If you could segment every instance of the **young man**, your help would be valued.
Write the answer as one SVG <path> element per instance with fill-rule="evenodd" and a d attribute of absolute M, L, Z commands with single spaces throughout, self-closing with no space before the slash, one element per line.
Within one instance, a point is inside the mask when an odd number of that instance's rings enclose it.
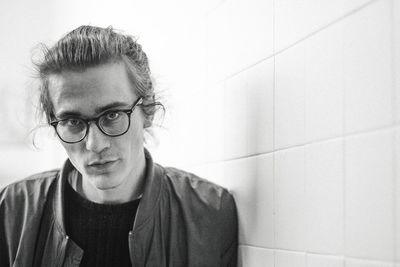
<path fill-rule="evenodd" d="M 0 191 L 0 266 L 158 266 L 236 266 L 238 238 L 236 206 L 233 199 L 227 190 L 192 174 L 173 168 L 165 168 L 153 162 L 150 154 L 144 147 L 144 132 L 151 124 L 157 107 L 147 56 L 132 38 L 118 33 L 109 28 L 81 26 L 66 35 L 52 47 L 45 50 L 44 60 L 37 65 L 41 84 L 40 103 L 48 122 L 54 129 L 69 158 L 60 170 L 41 173 L 10 185 Z"/>

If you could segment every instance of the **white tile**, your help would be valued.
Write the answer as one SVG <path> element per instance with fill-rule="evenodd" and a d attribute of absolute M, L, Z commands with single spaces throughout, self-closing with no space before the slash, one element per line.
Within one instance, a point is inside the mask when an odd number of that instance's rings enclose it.
<path fill-rule="evenodd" d="M 280 0 L 275 2 L 275 34 L 276 38 L 275 43 L 276 50 L 278 51 L 292 44 L 340 17 L 343 13 L 343 0 L 334 1 L 326 0 Z"/>
<path fill-rule="evenodd" d="M 305 225 L 305 180 L 304 182 L 305 156 L 304 147 L 297 147 L 276 152 L 274 161 L 275 167 L 275 180 L 274 184 L 275 198 L 275 224 L 276 229 L 275 236 L 276 248 L 294 250 L 305 250 L 305 234 L 306 230 Z"/>
<path fill-rule="evenodd" d="M 276 74 L 275 97 L 275 149 L 278 149 L 303 143 L 305 138 L 305 128 L 304 124 L 305 102 L 305 51 L 302 43 L 291 48 L 276 56 L 275 62 Z"/>
<path fill-rule="evenodd" d="M 364 8 L 373 2 L 375 0 L 345 0 L 347 1 L 343 1 L 343 7 L 344 13 L 348 13 L 353 12 L 356 10 L 358 10 Z"/>
<path fill-rule="evenodd" d="M 305 74 L 306 78 L 305 95 L 305 120 L 306 142 L 318 140 L 341 135 L 343 131 L 343 55 L 342 51 L 343 40 L 341 23 L 339 23 L 319 33 L 305 41 Z"/>
<path fill-rule="evenodd" d="M 204 90 L 209 85 L 205 79 L 207 68 L 207 62 L 206 38 L 207 34 L 206 29 L 207 24 L 203 21 L 199 21 L 198 23 L 191 25 L 190 29 L 181 30 L 170 37 L 171 41 L 165 43 L 162 51 L 159 56 L 159 60 L 155 66 L 162 64 L 160 71 L 164 76 L 168 77 L 171 82 L 170 85 L 174 95 L 176 91 L 183 92 L 204 92 Z M 156 83 L 159 81 L 156 78 Z M 161 86 L 163 86 L 161 81 Z"/>
<path fill-rule="evenodd" d="M 394 44 L 393 42 L 394 50 L 394 65 L 395 69 L 394 71 L 395 87 L 396 107 L 395 112 L 396 122 L 399 123 L 400 121 L 400 1 L 393 1 L 394 8 L 393 9 L 394 11 L 393 22 Z"/>
<path fill-rule="evenodd" d="M 276 251 L 275 252 L 275 267 L 306 267 L 306 257 L 305 253 L 301 253 L 288 251 L 282 251 L 278 250 Z"/>
<path fill-rule="evenodd" d="M 205 100 L 204 107 L 205 116 L 207 117 L 206 124 L 206 144 L 207 148 L 206 155 L 207 161 L 210 162 L 221 160 L 224 158 L 224 139 L 231 135 L 224 133 L 225 116 L 224 114 L 225 108 L 224 89 L 225 83 L 221 82 L 216 84 L 212 86 L 207 87 L 207 99 Z"/>
<path fill-rule="evenodd" d="M 273 60 L 266 60 L 227 80 L 225 87 L 224 134 L 224 158 L 228 159 L 269 152 L 273 150 Z"/>
<path fill-rule="evenodd" d="M 392 130 L 383 130 L 377 132 L 353 136 L 345 138 L 345 243 L 346 247 L 345 255 L 352 257 L 391 261 L 394 257 L 394 209 L 393 182 L 394 178 L 393 169 L 393 157 L 392 148 L 394 143 Z"/>
<path fill-rule="evenodd" d="M 239 263 L 238 266 L 241 267 L 274 267 L 274 251 L 269 249 L 265 249 L 256 247 L 246 246 L 239 246 L 239 260 L 238 258 Z"/>
<path fill-rule="evenodd" d="M 395 182 L 395 187 L 394 191 L 396 199 L 395 202 L 395 234 L 396 232 L 395 241 L 395 245 L 396 251 L 395 251 L 397 263 L 398 261 L 400 265 L 400 128 L 396 128 L 398 129 L 395 132 L 395 147 L 394 145 L 395 153 L 395 175 L 396 173 Z"/>
<path fill-rule="evenodd" d="M 322 255 L 311 254 L 307 254 L 307 267 L 344 267 L 344 261 L 343 257 L 334 256 Z"/>
<path fill-rule="evenodd" d="M 274 247 L 273 204 L 273 165 L 272 154 L 265 154 L 265 155 L 221 163 L 223 170 L 223 176 L 219 178 L 218 183 L 226 186 L 233 194 L 237 204 L 239 220 L 239 240 L 240 244 L 264 247 Z"/>
<path fill-rule="evenodd" d="M 215 10 L 209 14 L 208 19 L 208 45 L 207 43 L 209 67 L 208 68 L 208 79 L 211 81 L 216 80 L 220 80 L 241 70 L 273 54 L 273 0 L 238 0 L 236 1 L 226 1 Z"/>
<path fill-rule="evenodd" d="M 156 137 L 160 137 L 159 139 L 162 146 L 157 150 L 159 162 L 165 165 L 173 165 L 177 167 L 187 164 L 193 164 L 206 161 L 207 146 L 206 142 L 207 124 L 207 120 L 206 113 L 202 107 L 207 100 L 207 95 L 200 92 L 190 92 L 176 91 L 176 93 L 168 99 L 168 106 L 166 107 L 168 112 L 166 117 L 159 132 L 156 131 Z"/>
<path fill-rule="evenodd" d="M 226 64 L 228 59 L 228 52 L 225 50 L 229 49 L 228 42 L 227 43 L 228 35 L 226 28 L 227 28 L 227 22 L 229 18 L 229 15 L 226 8 L 224 8 L 224 3 L 208 15 L 207 22 L 207 43 L 206 47 L 208 64 L 207 65 L 207 75 L 206 77 L 207 83 L 212 84 L 216 81 L 224 80 L 229 72 L 226 68 Z"/>
<path fill-rule="evenodd" d="M 394 263 L 388 262 L 371 261 L 367 260 L 359 259 L 346 259 L 345 262 L 345 266 L 348 267 L 394 267 Z"/>
<path fill-rule="evenodd" d="M 344 65 L 345 101 L 345 130 L 347 133 L 385 126 L 392 124 L 392 103 L 391 34 L 391 8 L 390 1 L 382 0 L 384 1 L 377 1 L 344 20 Z"/>
<path fill-rule="evenodd" d="M 154 65 L 158 67 L 160 72 L 155 74 L 156 86 L 159 90 L 160 101 L 165 105 L 166 109 L 165 117 L 155 122 L 162 125 L 154 128 L 156 138 L 150 139 L 149 145 L 155 150 L 162 163 L 168 165 L 174 165 L 193 164 L 206 160 L 206 152 L 208 153 L 205 137 L 208 119 L 205 107 L 207 103 L 205 85 L 206 62 L 205 55 L 205 23 L 198 23 L 191 28 L 191 31 L 183 31 L 169 37 L 175 42 L 166 42 L 162 51 L 156 50 L 159 54 L 156 54 Z M 161 146 L 157 147 L 158 144 L 151 141 L 160 141 Z"/>
<path fill-rule="evenodd" d="M 343 198 L 344 194 L 343 189 L 343 139 L 341 138 L 305 146 L 306 160 L 305 159 L 306 169 L 306 190 L 307 203 L 306 208 L 307 232 L 307 251 L 312 252 L 341 255 L 343 252 L 344 241 L 343 239 L 344 235 L 343 228 L 344 220 L 343 216 L 344 208 Z"/>

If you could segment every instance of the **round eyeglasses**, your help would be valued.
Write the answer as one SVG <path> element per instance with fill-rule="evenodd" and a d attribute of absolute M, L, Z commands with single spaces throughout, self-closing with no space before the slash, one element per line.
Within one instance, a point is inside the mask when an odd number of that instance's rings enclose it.
<path fill-rule="evenodd" d="M 132 108 L 128 109 L 110 110 L 99 116 L 95 118 L 91 119 L 86 119 L 75 117 L 70 117 L 63 119 L 50 122 L 50 124 L 54 127 L 56 132 L 58 136 L 63 142 L 68 143 L 76 143 L 82 141 L 87 135 L 89 131 L 89 123 L 93 121 L 97 126 L 103 134 L 112 137 L 120 136 L 126 133 L 129 129 L 131 121 L 130 122 L 131 117 L 130 117 L 136 106 L 143 104 L 143 100 L 141 97 L 133 104 Z"/>

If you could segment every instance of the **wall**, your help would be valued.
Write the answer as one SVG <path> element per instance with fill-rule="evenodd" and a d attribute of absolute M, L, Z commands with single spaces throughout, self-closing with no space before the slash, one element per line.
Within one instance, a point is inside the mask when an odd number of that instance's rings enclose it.
<path fill-rule="evenodd" d="M 54 14 L 50 11 L 53 7 L 51 1 L 43 0 L 39 6 L 33 1 L 17 0 L 15 1 L 0 1 L 0 108 L 0 119 L 2 128 L 0 132 L 0 187 L 10 182 L 24 177 L 33 173 L 58 166 L 64 156 L 52 134 L 41 128 L 31 132 L 39 123 L 35 110 L 37 93 L 35 87 L 33 66 L 31 62 L 32 56 L 36 53 L 39 42 L 48 42 L 55 31 L 51 23 Z M 36 136 L 37 149 L 32 144 L 34 132 Z M 52 138 L 46 140 L 47 136 Z"/>
<path fill-rule="evenodd" d="M 38 18 L 35 23 L 50 31 L 39 36 L 53 41 L 72 28 L 82 24 L 111 25 L 138 36 L 150 58 L 157 86 L 164 97 L 168 112 L 162 128 L 156 129 L 156 139 L 148 145 L 156 161 L 189 170 L 229 188 L 234 195 L 238 206 L 240 225 L 240 265 L 248 267 L 262 266 L 273 267 L 400 267 L 400 70 L 400 3 L 396 0 L 302 0 L 269 0 L 149 1 L 142 3 L 125 0 L 113 1 L 113 6 L 104 1 L 74 1 L 53 1 L 51 6 L 44 6 L 42 14 L 50 14 L 49 23 Z M 7 144 L 0 145 L 0 161 L 7 160 L 0 170 L 14 177 L 42 166 L 35 165 L 17 171 L 8 167 L 18 164 L 21 155 L 28 162 L 57 166 L 65 154 L 58 148 L 51 149 L 50 154 L 38 156 L 36 152 L 27 153 Z M 21 11 L 21 18 L 29 11 Z"/>
<path fill-rule="evenodd" d="M 198 49 L 206 48 L 207 93 L 190 93 L 195 99 L 202 99 L 204 103 L 192 104 L 186 120 L 195 119 L 191 133 L 182 133 L 178 140 L 196 140 L 198 151 L 191 152 L 192 146 L 182 147 L 182 157 L 189 158 L 194 152 L 202 154 L 196 162 L 187 162 L 188 168 L 230 188 L 237 200 L 240 224 L 240 262 L 242 266 L 309 267 L 386 267 L 400 266 L 400 133 L 399 124 L 400 74 L 399 39 L 400 15 L 399 2 L 387 0 L 365 1 L 301 1 L 291 0 L 251 1 L 225 1 L 206 16 L 205 38 L 198 37 Z M 206 114 L 202 121 L 197 113 Z M 189 107 L 182 105 L 182 112 Z"/>

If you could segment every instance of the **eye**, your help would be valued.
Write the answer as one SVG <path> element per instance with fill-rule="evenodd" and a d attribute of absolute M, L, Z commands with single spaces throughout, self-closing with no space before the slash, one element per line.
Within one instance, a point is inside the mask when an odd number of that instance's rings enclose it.
<path fill-rule="evenodd" d="M 59 122 L 60 127 L 61 126 L 70 127 L 79 127 L 83 124 L 81 120 L 76 118 L 68 118 L 70 119 L 66 119 Z"/>
<path fill-rule="evenodd" d="M 66 122 L 66 123 L 68 126 L 72 126 L 75 127 L 80 125 L 81 123 L 82 122 L 78 119 L 70 118 L 72 119 L 68 119 Z"/>
<path fill-rule="evenodd" d="M 106 119 L 112 121 L 110 120 L 114 120 L 118 119 L 119 115 L 120 116 L 119 112 L 110 112 L 106 114 L 105 113 L 105 117 Z"/>

